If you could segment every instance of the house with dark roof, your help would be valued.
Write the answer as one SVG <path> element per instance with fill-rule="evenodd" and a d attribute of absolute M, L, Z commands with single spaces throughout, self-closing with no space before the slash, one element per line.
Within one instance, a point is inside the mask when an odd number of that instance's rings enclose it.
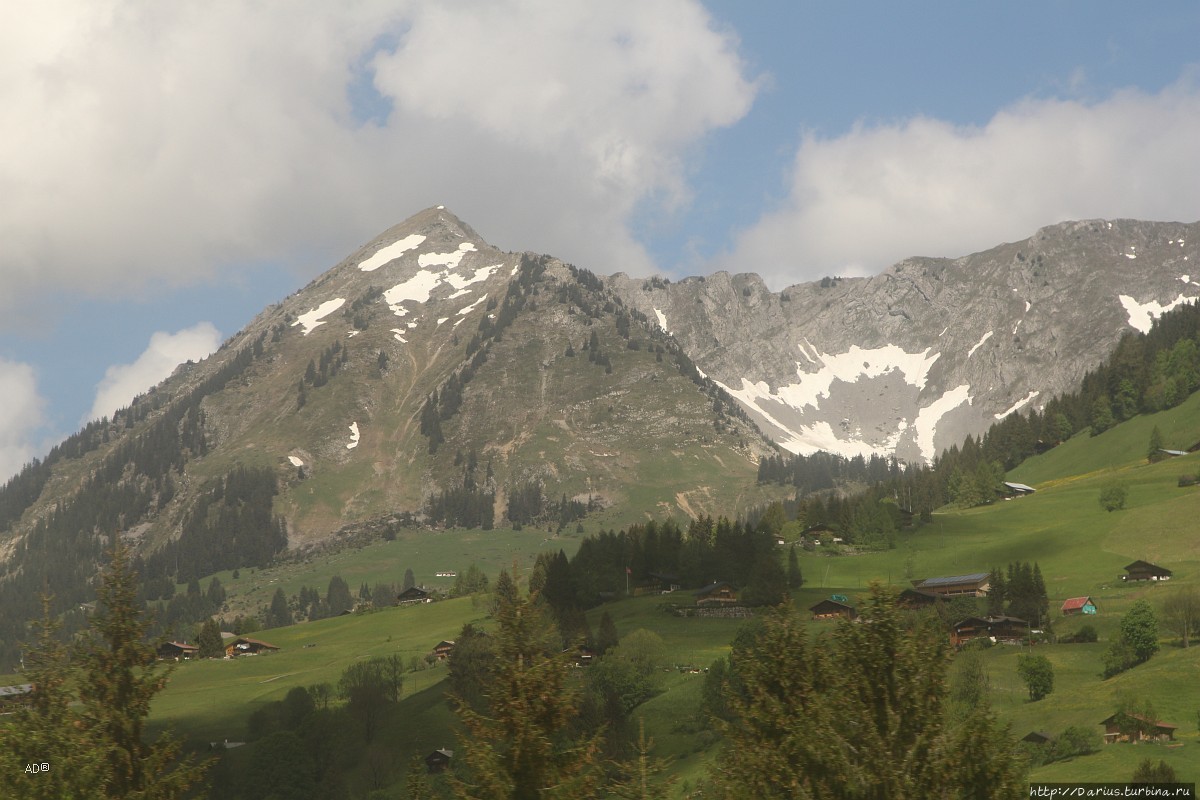
<path fill-rule="evenodd" d="M 990 588 L 990 573 L 984 572 L 961 575 L 930 578 L 911 582 L 914 588 L 923 592 L 935 594 L 944 597 L 967 596 L 985 596 Z"/>
<path fill-rule="evenodd" d="M 967 617 L 954 625 L 951 634 L 951 644 L 957 648 L 977 639 L 986 639 L 998 643 L 1020 643 L 1028 640 L 1029 630 L 1029 623 L 1019 618 L 1004 616 L 995 617 Z"/>
<path fill-rule="evenodd" d="M 397 597 L 397 605 L 407 605 L 419 603 L 428 603 L 432 601 L 431 591 L 419 587 L 413 586 L 400 592 Z"/>
<path fill-rule="evenodd" d="M 1124 714 L 1117 712 L 1099 723 L 1105 726 L 1104 743 L 1153 741 L 1158 742 L 1173 741 L 1178 726 L 1157 720 L 1152 720 L 1140 714 Z"/>
<path fill-rule="evenodd" d="M 1131 581 L 1162 581 L 1169 580 L 1173 574 L 1171 570 L 1150 563 L 1142 560 L 1138 560 L 1124 567 L 1127 574 L 1122 576 L 1122 580 Z"/>
<path fill-rule="evenodd" d="M 709 584 L 693 593 L 697 605 L 703 606 L 710 605 L 733 605 L 738 602 L 737 589 L 729 582 L 720 581 Z"/>
<path fill-rule="evenodd" d="M 277 651 L 279 647 L 261 640 L 245 637 L 239 637 L 225 645 L 225 653 L 228 658 L 251 655 L 257 655 Z"/>
<path fill-rule="evenodd" d="M 897 599 L 897 605 L 904 608 L 912 610 L 935 606 L 940 596 L 932 592 L 915 589 L 910 587 L 901 591 Z"/>
<path fill-rule="evenodd" d="M 28 706 L 34 689 L 33 685 L 28 683 L 8 686 L 0 686 L 0 713 L 5 713 L 21 707 Z"/>
<path fill-rule="evenodd" d="M 1043 731 L 1033 731 L 1022 737 L 1021 741 L 1037 745 L 1043 745 L 1048 744 L 1054 739 L 1051 735 Z"/>
<path fill-rule="evenodd" d="M 434 647 L 432 652 L 435 658 L 440 661 L 449 657 L 455 647 L 455 642 L 451 640 L 442 640 Z"/>
<path fill-rule="evenodd" d="M 1061 605 L 1061 613 L 1065 616 L 1070 616 L 1080 614 L 1089 615 L 1093 615 L 1097 613 L 1097 607 L 1094 601 L 1088 596 L 1083 597 L 1069 598 Z"/>
<path fill-rule="evenodd" d="M 856 619 L 857 611 L 850 604 L 831 598 L 826 598 L 813 605 L 809 609 L 812 613 L 812 619 L 817 620 Z"/>
<path fill-rule="evenodd" d="M 444 772 L 449 766 L 453 757 L 454 751 L 444 748 L 433 751 L 425 757 L 425 761 L 428 773 L 432 774 Z"/>
<path fill-rule="evenodd" d="M 157 650 L 157 656 L 159 660 L 172 660 L 176 661 L 185 660 L 189 660 L 198 654 L 199 647 L 185 642 L 169 641 L 160 645 Z"/>

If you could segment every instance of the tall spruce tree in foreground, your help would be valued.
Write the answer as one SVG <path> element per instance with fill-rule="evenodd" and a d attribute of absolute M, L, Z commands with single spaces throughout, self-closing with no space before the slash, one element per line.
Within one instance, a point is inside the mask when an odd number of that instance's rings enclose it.
<path fill-rule="evenodd" d="M 606 776 L 599 758 L 599 734 L 576 735 L 572 729 L 580 708 L 579 688 L 570 678 L 570 663 L 562 650 L 553 621 L 537 597 L 499 597 L 494 614 L 499 628 L 490 639 L 495 651 L 494 673 L 486 694 L 486 714 L 476 710 L 464 699 L 455 699 L 456 712 L 465 730 L 458 743 L 461 761 L 450 781 L 456 798 L 471 799 L 550 800 L 601 797 Z"/>
<path fill-rule="evenodd" d="M 89 731 L 102 757 L 104 778 L 99 797 L 144 800 L 163 800 L 180 797 L 201 779 L 208 765 L 181 756 L 181 741 L 164 734 L 151 744 L 144 740 L 144 725 L 153 697 L 164 688 L 172 669 L 156 663 L 156 645 L 146 639 L 150 621 L 143 615 L 137 596 L 138 579 L 131 567 L 127 549 L 118 540 L 110 552 L 110 561 L 101 576 L 96 615 L 91 619 L 92 638 L 81 647 L 78 657 L 82 726 Z"/>
<path fill-rule="evenodd" d="M 98 796 L 98 787 L 103 784 L 103 763 L 100 749 L 95 746 L 89 731 L 76 724 L 77 716 L 68 707 L 73 697 L 67 687 L 70 675 L 69 656 L 66 646 L 56 637 L 60 625 L 50 613 L 51 597 L 42 595 L 43 618 L 33 624 L 34 644 L 24 654 L 24 679 L 36 687 L 28 707 L 18 709 L 5 725 L 0 725 L 0 797 L 23 798 L 27 800 L 59 800 L 63 798 L 85 798 Z"/>
<path fill-rule="evenodd" d="M 998 725 L 985 702 L 975 707 L 956 725 L 947 720 L 945 676 L 949 650 L 944 633 L 926 625 L 906 626 L 890 593 L 876 585 L 862 607 L 858 623 L 843 622 L 832 636 L 810 642 L 804 624 L 791 607 L 780 608 L 738 636 L 731 655 L 731 676 L 726 693 L 732 720 L 716 722 L 727 740 L 713 777 L 717 797 L 848 798 L 887 798 L 891 800 L 938 798 L 1015 798 L 1022 795 L 1021 772 L 1008 731 Z"/>

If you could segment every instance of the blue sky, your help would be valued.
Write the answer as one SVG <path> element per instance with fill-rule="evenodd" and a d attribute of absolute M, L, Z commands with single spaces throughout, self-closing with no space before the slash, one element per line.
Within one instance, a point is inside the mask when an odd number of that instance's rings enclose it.
<path fill-rule="evenodd" d="M 0 33 L 0 209 L 0 481 L 93 415 L 112 411 L 187 359 L 202 357 L 264 307 L 286 296 L 384 229 L 425 207 L 444 203 L 499 248 L 549 252 L 601 273 L 701 274 L 719 269 L 760 272 L 775 289 L 828 274 L 871 274 L 911 255 L 963 256 L 1068 218 L 1130 217 L 1195 221 L 1200 214 L 1200 4 L 1189 3 L 845 3 L 619 0 L 602 4 L 536 0 L 373 0 L 313 5 L 301 16 L 291 4 L 96 2 L 64 0 L 29 7 Z"/>

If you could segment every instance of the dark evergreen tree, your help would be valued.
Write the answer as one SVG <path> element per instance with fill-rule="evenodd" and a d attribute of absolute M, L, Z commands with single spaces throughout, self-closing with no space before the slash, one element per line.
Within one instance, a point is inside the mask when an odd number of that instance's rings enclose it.
<path fill-rule="evenodd" d="M 595 649 L 599 655 L 603 655 L 619 644 L 619 635 L 614 622 L 606 609 L 601 617 L 597 634 L 594 645 Z"/>
<path fill-rule="evenodd" d="M 264 620 L 264 627 L 269 628 L 285 627 L 292 624 L 293 620 L 283 588 L 278 588 L 273 596 L 271 604 Z"/>
<path fill-rule="evenodd" d="M 224 646 L 219 627 L 215 618 L 210 618 L 204 622 L 197 640 L 199 648 L 198 657 L 203 658 L 218 658 L 224 656 Z"/>
<path fill-rule="evenodd" d="M 788 588 L 793 590 L 801 588 L 804 582 L 795 547 L 789 547 L 789 551 L 787 573 L 787 584 Z"/>
<path fill-rule="evenodd" d="M 83 645 L 79 653 L 79 689 L 83 723 L 95 736 L 106 764 L 104 781 L 98 788 L 102 797 L 178 798 L 199 781 L 208 765 L 181 756 L 182 742 L 161 735 L 153 744 L 145 742 L 144 727 L 152 699 L 165 685 L 165 676 L 157 661 L 155 645 L 146 639 L 148 624 L 137 601 L 137 575 L 131 571 L 128 553 L 119 541 L 114 545 L 97 594 L 97 612 L 91 621 L 95 637 Z"/>
<path fill-rule="evenodd" d="M 354 601 L 348 585 L 340 576 L 336 575 L 330 579 L 326 594 L 326 600 L 331 616 L 335 616 L 343 612 L 354 609 Z"/>

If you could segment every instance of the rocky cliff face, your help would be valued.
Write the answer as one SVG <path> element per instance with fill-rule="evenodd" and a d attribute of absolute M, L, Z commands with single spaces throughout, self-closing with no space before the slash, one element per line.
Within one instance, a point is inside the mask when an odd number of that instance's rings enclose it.
<path fill-rule="evenodd" d="M 1045 227 L 1030 238 L 957 259 L 911 258 L 872 278 L 828 279 L 771 293 L 756 275 L 720 273 L 670 282 L 614 276 L 608 282 L 621 296 L 672 334 L 704 372 L 736 398 L 762 429 L 785 449 L 802 454 L 824 449 L 848 456 L 892 452 L 904 460 L 928 459 L 970 434 L 978 434 L 1010 412 L 1038 406 L 1054 395 L 1074 389 L 1086 371 L 1098 365 L 1124 333 L 1148 330 L 1152 319 L 1174 305 L 1200 298 L 1200 224 L 1090 220 Z"/>

